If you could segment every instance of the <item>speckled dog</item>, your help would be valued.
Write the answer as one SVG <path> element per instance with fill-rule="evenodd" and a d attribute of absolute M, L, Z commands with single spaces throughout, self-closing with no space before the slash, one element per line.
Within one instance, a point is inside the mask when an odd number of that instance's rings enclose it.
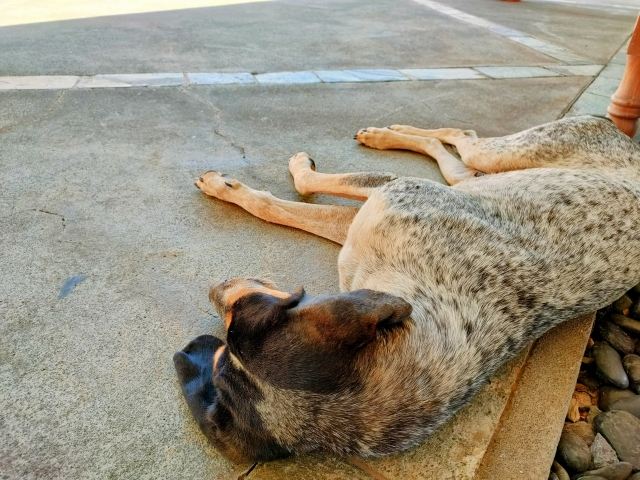
<path fill-rule="evenodd" d="M 183 391 L 193 414 L 206 436 L 230 459 L 264 461 L 293 454 L 321 450 L 343 455 L 378 456 L 406 449 L 422 442 L 472 397 L 498 367 L 528 343 L 561 322 L 605 306 L 640 281 L 640 148 L 604 118 L 580 117 L 554 122 L 501 138 L 477 138 L 474 132 L 454 129 L 424 130 L 403 126 L 363 129 L 355 136 L 360 143 L 377 149 L 407 149 L 434 157 L 452 188 L 427 180 L 372 173 L 329 175 L 315 172 L 314 162 L 303 152 L 293 157 L 289 164 L 296 188 L 301 194 L 322 193 L 367 201 L 359 209 L 283 201 L 214 172 L 205 172 L 196 184 L 205 194 L 236 204 L 266 221 L 302 229 L 344 245 L 338 259 L 341 293 L 318 296 L 283 292 L 265 280 L 245 278 L 221 282 L 211 287 L 210 298 L 227 327 L 226 343 L 212 336 L 199 336 L 174 358 Z M 462 160 L 448 152 L 443 143 L 455 146 Z"/>

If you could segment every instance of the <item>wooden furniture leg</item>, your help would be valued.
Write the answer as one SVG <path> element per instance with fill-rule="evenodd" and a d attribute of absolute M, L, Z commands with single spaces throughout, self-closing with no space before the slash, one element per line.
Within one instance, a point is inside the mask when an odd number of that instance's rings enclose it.
<path fill-rule="evenodd" d="M 640 17 L 639 17 L 627 51 L 627 62 L 621 82 L 618 88 L 611 98 L 611 102 L 608 108 L 608 116 L 621 131 L 630 137 L 634 136 L 638 128 L 638 118 L 640 118 Z"/>

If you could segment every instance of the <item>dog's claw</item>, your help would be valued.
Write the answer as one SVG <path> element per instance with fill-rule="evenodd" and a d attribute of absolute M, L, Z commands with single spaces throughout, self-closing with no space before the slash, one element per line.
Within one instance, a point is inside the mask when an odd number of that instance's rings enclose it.
<path fill-rule="evenodd" d="M 196 188 L 200 189 L 200 187 L 199 187 L 197 182 L 194 182 L 194 184 L 196 187 Z"/>
<path fill-rule="evenodd" d="M 233 188 L 233 184 L 229 183 L 230 182 L 225 182 L 225 186 L 226 185 L 231 188 Z"/>
<path fill-rule="evenodd" d="M 309 158 L 311 169 L 315 171 L 316 170 L 316 166 L 315 161 L 311 158 L 309 156 Z"/>
<path fill-rule="evenodd" d="M 485 175 L 485 173 L 481 172 L 476 172 L 474 176 L 476 177 L 480 177 Z"/>

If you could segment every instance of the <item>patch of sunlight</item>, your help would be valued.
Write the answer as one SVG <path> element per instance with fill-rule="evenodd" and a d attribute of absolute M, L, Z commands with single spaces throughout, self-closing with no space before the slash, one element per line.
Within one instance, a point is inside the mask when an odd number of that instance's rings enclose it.
<path fill-rule="evenodd" d="M 237 4 L 270 1 L 272 0 L 109 0 L 105 1 L 71 0 L 0 0 L 0 27 L 18 25 L 77 19 L 106 16 L 143 13 Z"/>

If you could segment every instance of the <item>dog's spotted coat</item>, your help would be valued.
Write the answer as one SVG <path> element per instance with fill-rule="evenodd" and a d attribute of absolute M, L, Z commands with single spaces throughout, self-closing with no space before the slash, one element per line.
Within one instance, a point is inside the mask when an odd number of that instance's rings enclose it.
<path fill-rule="evenodd" d="M 417 446 L 464 405 L 506 360 L 554 325 L 609 304 L 640 280 L 640 149 L 606 118 L 580 117 L 554 122 L 503 138 L 478 139 L 473 131 L 445 129 L 427 131 L 403 126 L 359 131 L 357 141 L 377 149 L 404 148 L 434 156 L 451 187 L 418 178 L 398 178 L 391 174 L 319 174 L 307 154 L 297 154 L 289 163 L 297 190 L 304 193 L 322 192 L 366 201 L 360 209 L 286 202 L 209 171 L 196 184 L 207 194 L 237 204 L 265 220 L 304 229 L 343 244 L 338 263 L 342 293 L 312 297 L 301 291 L 289 294 L 260 279 L 237 279 L 216 284 L 211 288 L 211 299 L 228 326 L 226 343 L 209 335 L 197 338 L 174 358 L 187 401 L 202 430 L 225 455 L 234 460 L 268 460 L 293 454 L 321 450 L 343 455 L 378 456 Z M 442 143 L 456 146 L 462 161 L 451 154 Z"/>

